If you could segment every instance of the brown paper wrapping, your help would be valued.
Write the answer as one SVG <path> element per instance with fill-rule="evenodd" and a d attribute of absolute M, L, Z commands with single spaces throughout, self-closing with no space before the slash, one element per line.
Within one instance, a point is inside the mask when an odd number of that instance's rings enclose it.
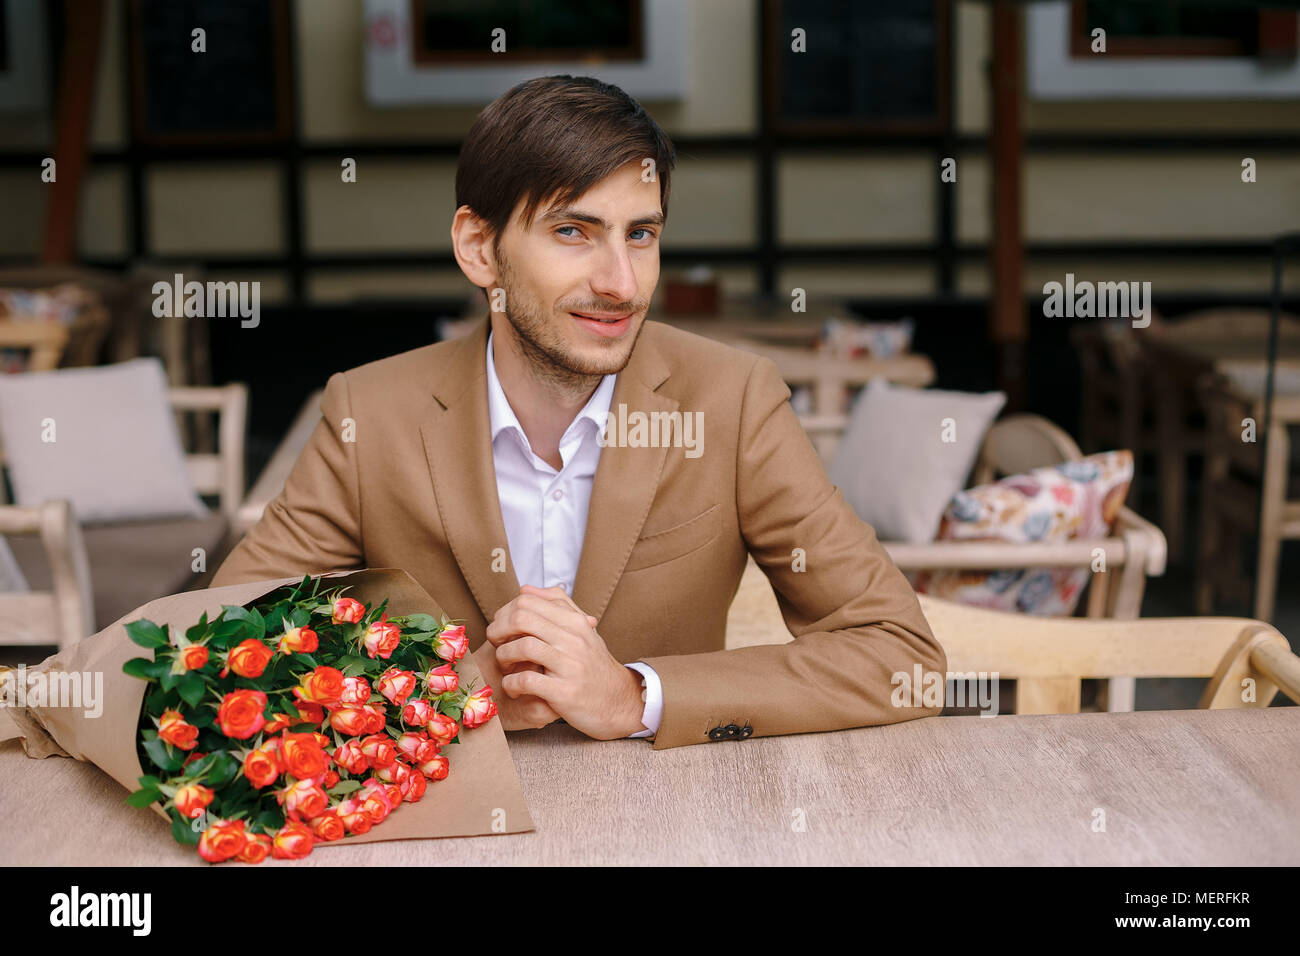
<path fill-rule="evenodd" d="M 224 605 L 247 605 L 283 585 L 300 583 L 302 575 L 182 593 L 156 599 L 126 615 L 107 628 L 26 671 L 103 672 L 102 714 L 88 719 L 80 707 L 0 707 L 0 740 L 22 737 L 25 754 L 33 758 L 61 755 L 93 763 L 130 791 L 139 789 L 138 779 L 144 773 L 137 755 L 138 720 L 147 682 L 122 673 L 122 665 L 131 658 L 152 655 L 129 639 L 125 624 L 143 618 L 171 627 L 170 634 L 182 633 L 206 611 L 212 620 Z M 533 826 L 499 718 L 460 733 L 459 742 L 444 749 L 450 763 L 450 775 L 443 781 L 430 781 L 424 797 L 414 805 L 405 803 L 369 832 L 316 846 L 383 841 L 533 831 Z M 346 584 L 347 594 L 370 606 L 386 598 L 389 617 L 421 612 L 437 617 L 442 613 L 434 601 L 406 571 L 395 567 L 323 574 L 331 588 Z M 455 665 L 463 683 L 482 678 L 472 656 L 468 654 Z M 165 819 L 171 820 L 156 803 L 151 808 Z"/>

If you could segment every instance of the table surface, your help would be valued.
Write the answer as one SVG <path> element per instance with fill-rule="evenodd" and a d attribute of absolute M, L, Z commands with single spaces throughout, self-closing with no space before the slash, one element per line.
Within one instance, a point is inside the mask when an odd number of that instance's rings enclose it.
<path fill-rule="evenodd" d="M 1300 707 L 1257 710 L 1173 711 L 1053 716 L 937 717 L 881 727 L 702 744 L 655 752 L 641 740 L 593 741 L 564 724 L 507 736 L 536 830 L 519 834 L 322 846 L 303 863 L 321 865 L 817 864 L 832 865 L 1086 864 L 1091 865 L 1295 865 L 1300 863 Z M 125 806 L 125 790 L 95 767 L 65 758 L 29 759 L 14 740 L 0 745 L 0 864 L 202 865 L 196 855 L 174 843 L 165 823 L 153 813 Z"/>

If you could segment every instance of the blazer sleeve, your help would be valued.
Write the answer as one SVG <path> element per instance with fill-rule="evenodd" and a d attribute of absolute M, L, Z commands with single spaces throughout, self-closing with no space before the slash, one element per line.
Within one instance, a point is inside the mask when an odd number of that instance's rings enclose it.
<path fill-rule="evenodd" d="M 788 401 L 790 393 L 771 359 L 759 358 L 748 376 L 740 415 L 736 469 L 736 499 L 741 531 L 748 549 L 772 585 L 792 642 L 692 654 L 642 658 L 660 676 L 663 694 L 662 720 L 653 745 L 656 750 L 709 741 L 708 730 L 718 725 L 749 724 L 753 737 L 840 729 L 893 723 L 938 714 L 942 707 L 916 705 L 908 694 L 902 706 L 893 706 L 894 674 L 905 673 L 911 681 L 918 664 L 924 673 L 946 673 L 946 657 L 924 617 L 914 590 L 879 542 L 872 527 L 860 519 L 827 476 L 821 461 Z M 802 549 L 802 571 L 794 557 Z"/>
<path fill-rule="evenodd" d="M 361 521 L 356 443 L 343 440 L 343 420 L 352 416 L 349 388 L 344 373 L 335 373 L 328 381 L 321 400 L 322 417 L 292 469 L 280 494 L 269 503 L 258 523 L 252 527 L 223 562 L 209 586 L 214 587 L 305 574 L 363 567 L 360 525 Z"/>

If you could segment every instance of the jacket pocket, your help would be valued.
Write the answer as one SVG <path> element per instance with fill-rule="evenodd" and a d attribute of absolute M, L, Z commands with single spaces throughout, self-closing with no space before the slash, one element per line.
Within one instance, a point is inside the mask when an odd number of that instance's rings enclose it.
<path fill-rule="evenodd" d="M 719 506 L 715 504 L 700 514 L 671 528 L 638 539 L 624 568 L 625 572 L 656 566 L 686 555 L 706 545 L 716 538 L 720 532 L 721 516 Z"/>

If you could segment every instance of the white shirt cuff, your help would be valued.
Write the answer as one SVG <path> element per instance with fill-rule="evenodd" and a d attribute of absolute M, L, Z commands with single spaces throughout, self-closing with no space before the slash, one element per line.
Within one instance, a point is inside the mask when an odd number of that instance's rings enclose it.
<path fill-rule="evenodd" d="M 654 736 L 657 732 L 662 718 L 663 702 L 661 680 L 655 670 L 649 665 L 642 662 L 635 662 L 624 665 L 642 674 L 645 681 L 645 705 L 642 718 L 642 725 L 649 729 L 629 735 L 637 738 Z"/>

